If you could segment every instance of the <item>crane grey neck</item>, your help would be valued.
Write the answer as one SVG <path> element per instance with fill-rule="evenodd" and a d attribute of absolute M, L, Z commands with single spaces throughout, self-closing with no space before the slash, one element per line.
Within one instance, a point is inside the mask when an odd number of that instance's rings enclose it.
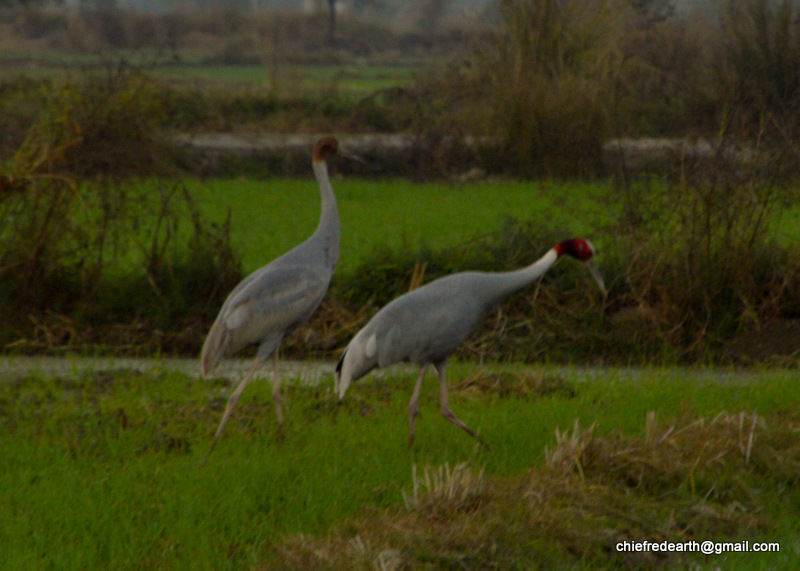
<path fill-rule="evenodd" d="M 501 299 L 518 291 L 529 285 L 542 276 L 558 260 L 558 254 L 555 249 L 551 249 L 545 255 L 535 262 L 525 267 L 515 271 L 492 273 L 486 274 L 491 285 L 489 288 L 494 299 Z"/>
<path fill-rule="evenodd" d="M 327 266 L 334 269 L 339 257 L 339 242 L 340 226 L 336 199 L 329 179 L 326 161 L 315 161 L 311 164 L 319 186 L 321 201 L 321 213 L 318 227 L 310 239 L 321 245 L 321 253 Z"/>

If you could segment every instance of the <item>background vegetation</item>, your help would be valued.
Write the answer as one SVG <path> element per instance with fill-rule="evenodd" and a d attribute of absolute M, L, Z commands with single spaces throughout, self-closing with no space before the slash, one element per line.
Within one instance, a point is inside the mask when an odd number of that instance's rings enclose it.
<path fill-rule="evenodd" d="M 734 376 L 687 369 L 604 370 L 594 373 L 452 364 L 451 400 L 455 409 L 492 447 L 486 451 L 438 414 L 436 390 L 423 390 L 415 451 L 407 451 L 409 375 L 401 371 L 359 383 L 341 406 L 336 403 L 328 370 L 319 386 L 290 383 L 287 389 L 285 439 L 276 439 L 268 383 L 254 383 L 244 395 L 218 448 L 201 470 L 198 466 L 226 400 L 230 379 L 204 381 L 172 372 L 103 371 L 44 378 L 34 375 L 0 383 L 0 512 L 6 524 L 0 528 L 3 562 L 10 568 L 80 567 L 85 568 L 376 568 L 461 567 L 670 568 L 683 565 L 745 569 L 791 568 L 798 549 L 798 384 L 795 372 L 773 370 Z M 765 541 L 781 543 L 780 553 L 618 553 L 618 541 Z"/>
<path fill-rule="evenodd" d="M 464 351 L 490 358 L 629 361 L 716 361 L 743 357 L 735 344 L 777 322 L 789 326 L 798 315 L 798 246 L 790 230 L 797 203 L 798 5 L 793 1 L 747 0 L 689 13 L 663 1 L 511 0 L 492 4 L 477 22 L 413 33 L 393 26 L 342 18 L 333 42 L 319 14 L 216 12 L 131 14 L 118 10 L 48 11 L 35 4 L 2 11 L 0 26 L 28 49 L 14 52 L 6 43 L 0 87 L 3 174 L 0 184 L 0 293 L 7 316 L 0 336 L 7 349 L 195 353 L 217 307 L 236 279 L 290 246 L 286 232 L 265 232 L 263 217 L 237 219 L 234 231 L 245 237 L 232 244 L 228 209 L 251 210 L 258 195 L 239 205 L 227 195 L 200 201 L 195 164 L 175 145 L 173 135 L 189 132 L 394 133 L 406 135 L 416 148 L 405 171 L 435 187 L 354 181 L 364 192 L 337 180 L 347 229 L 371 246 L 341 265 L 329 297 L 309 329 L 299 332 L 288 348 L 289 355 L 331 354 L 379 306 L 417 282 L 465 268 L 501 270 L 529 263 L 562 236 L 585 233 L 597 242 L 610 293 L 604 300 L 573 272 L 560 270 L 541 288 L 511 300 Z M 612 137 L 677 136 L 702 143 L 700 152 L 672 151 L 657 171 L 643 172 L 607 150 Z M 364 229 L 370 204 L 379 196 L 390 197 L 400 213 L 425 203 L 439 223 L 411 240 L 402 215 L 399 229 L 382 224 L 383 238 Z M 488 218 L 481 205 L 457 215 L 452 200 L 467 202 L 469 179 L 571 181 L 565 184 L 499 183 L 486 192 L 496 198 L 518 184 L 531 207 L 495 198 L 481 199 L 510 206 Z M 262 233 L 284 247 L 268 255 L 247 242 Z M 458 216 L 489 220 L 469 234 L 453 232 Z M 533 202 L 544 199 L 563 215 L 545 214 Z M 300 217 L 312 228 L 318 212 L 310 207 Z M 450 197 L 451 203 L 423 200 L 425 194 Z M 294 181 L 273 182 L 293 195 Z M 791 360 L 797 348 L 778 351 Z M 454 185 L 455 174 L 469 175 Z"/>

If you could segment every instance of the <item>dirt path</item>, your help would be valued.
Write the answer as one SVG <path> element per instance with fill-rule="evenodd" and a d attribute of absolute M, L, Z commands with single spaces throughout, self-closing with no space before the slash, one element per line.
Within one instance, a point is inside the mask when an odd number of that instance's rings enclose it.
<path fill-rule="evenodd" d="M 45 377 L 72 376 L 87 372 L 129 369 L 145 372 L 177 371 L 197 378 L 201 377 L 198 359 L 163 358 L 155 359 L 101 357 L 56 357 L 0 356 L 0 381 L 11 381 L 32 375 Z M 547 375 L 557 375 L 574 382 L 589 382 L 600 379 L 614 378 L 627 381 L 641 379 L 645 381 L 658 377 L 673 379 L 677 382 L 687 377 L 702 382 L 714 382 L 722 384 L 745 384 L 756 381 L 771 374 L 769 369 L 691 368 L 659 368 L 568 366 L 555 367 L 546 366 Z M 334 362 L 314 361 L 279 361 L 279 372 L 284 379 L 308 384 L 327 383 L 333 388 Z M 213 372 L 212 377 L 225 377 L 233 381 L 241 379 L 252 362 L 250 359 L 227 359 Z M 388 375 L 408 374 L 410 384 L 417 371 L 413 365 L 397 365 L 385 370 L 373 371 L 366 379 Z M 510 365 L 508 370 L 516 374 L 541 375 L 543 366 L 533 365 Z M 495 371 L 504 365 L 475 365 L 479 372 Z M 271 376 L 271 364 L 265 364 L 256 376 L 264 378 Z M 788 371 L 781 369 L 781 374 L 794 374 L 800 380 L 800 370 Z"/>
<path fill-rule="evenodd" d="M 49 377 L 75 375 L 86 372 L 126 369 L 148 372 L 161 370 L 176 371 L 195 377 L 201 377 L 199 360 L 195 359 L 182 359 L 176 358 L 150 359 L 101 357 L 54 357 L 2 356 L 0 360 L 0 380 L 13 380 L 32 375 Z M 310 361 L 279 361 L 279 372 L 283 378 L 298 379 L 305 383 L 333 382 L 334 363 Z M 223 361 L 217 369 L 212 373 L 213 377 L 241 378 L 253 362 L 248 359 L 230 359 Z M 261 376 L 271 375 L 271 363 L 262 367 Z"/>

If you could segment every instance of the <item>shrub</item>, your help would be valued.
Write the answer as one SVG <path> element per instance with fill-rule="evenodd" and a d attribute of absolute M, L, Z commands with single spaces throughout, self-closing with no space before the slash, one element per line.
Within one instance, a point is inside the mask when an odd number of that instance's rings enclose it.
<path fill-rule="evenodd" d="M 18 16 L 13 24 L 13 31 L 20 35 L 28 38 L 39 39 L 57 33 L 63 29 L 65 25 L 65 19 L 64 15 L 40 9 L 34 6 L 26 5 L 20 9 Z"/>
<path fill-rule="evenodd" d="M 149 350 L 176 348 L 152 335 L 155 329 L 179 330 L 196 321 L 210 321 L 209 307 L 217 308 L 241 275 L 241 266 L 231 250 L 227 225 L 218 228 L 205 222 L 183 186 L 167 182 L 150 186 L 133 183 L 126 175 L 163 171 L 167 148 L 157 139 L 159 115 L 144 74 L 120 65 L 102 81 L 94 75 L 81 82 L 68 81 L 48 100 L 15 156 L 4 166 L 0 181 L 0 249 L 0 300 L 9 310 L 5 341 L 27 340 L 22 345 L 43 346 L 88 344 L 92 327 L 119 327 L 136 333 Z M 68 330 L 70 340 L 51 332 L 55 326 Z M 191 342 L 199 346 L 196 334 Z"/>
<path fill-rule="evenodd" d="M 621 188 L 617 196 L 622 203 L 619 227 L 609 230 L 618 236 L 618 254 L 629 258 L 613 261 L 621 278 L 617 284 L 612 304 L 632 305 L 637 310 L 628 316 L 636 321 L 649 323 L 649 339 L 644 340 L 655 352 L 661 343 L 681 359 L 693 361 L 717 356 L 724 343 L 739 333 L 756 330 L 773 318 L 795 316 L 800 303 L 794 284 L 800 275 L 800 256 L 797 247 L 781 247 L 774 239 L 769 226 L 777 211 L 790 197 L 787 188 L 755 176 L 742 180 L 726 170 L 727 176 L 718 173 L 695 180 L 688 178 L 670 183 Z"/>
<path fill-rule="evenodd" d="M 713 73 L 709 73 L 711 63 L 709 59 L 709 28 L 714 26 L 707 17 L 695 12 L 691 18 L 679 18 L 655 1 L 654 12 L 643 7 L 632 21 L 622 41 L 622 46 L 625 62 L 615 79 L 612 123 L 616 134 L 630 136 L 666 136 L 683 137 L 690 135 L 713 133 L 718 129 L 719 120 L 717 84 Z"/>
<path fill-rule="evenodd" d="M 2 335 L 5 342 L 21 342 L 21 348 L 38 349 L 116 344 L 119 350 L 172 351 L 197 351 L 205 328 L 229 292 L 242 276 L 240 260 L 231 250 L 228 225 L 213 226 L 203 220 L 187 192 L 178 184 L 158 184 L 153 188 L 108 180 L 78 185 L 64 177 L 40 176 L 20 180 L 5 176 L 0 183 L 3 192 L 0 213 L 9 222 L 0 233 L 0 301 L 8 309 Z M 195 330 L 188 337 L 180 332 L 188 328 Z"/>
<path fill-rule="evenodd" d="M 798 106 L 800 102 L 800 7 L 796 0 L 744 0 L 726 2 L 720 14 L 720 38 L 718 59 L 722 64 L 720 71 L 722 85 L 727 88 L 725 96 L 731 112 L 739 114 L 750 133 L 757 132 L 764 119 L 782 135 L 781 131 L 787 130 L 791 133 L 798 128 Z"/>
<path fill-rule="evenodd" d="M 143 70 L 121 62 L 108 62 L 102 73 L 88 73 L 76 80 L 69 79 L 52 87 L 45 97 L 43 106 L 13 159 L 13 171 L 19 176 L 44 172 L 81 178 L 86 177 L 109 176 L 118 177 L 165 173 L 169 164 L 170 148 L 160 129 L 165 120 L 157 89 Z"/>
<path fill-rule="evenodd" d="M 609 0 L 598 2 L 583 0 L 505 0 L 500 4 L 501 26 L 478 51 L 476 81 L 483 99 L 493 112 L 493 123 L 487 130 L 499 138 L 498 155 L 494 162 L 510 171 L 525 174 L 592 174 L 599 170 L 611 91 L 610 80 L 620 64 L 619 40 L 626 12 L 622 4 Z"/>

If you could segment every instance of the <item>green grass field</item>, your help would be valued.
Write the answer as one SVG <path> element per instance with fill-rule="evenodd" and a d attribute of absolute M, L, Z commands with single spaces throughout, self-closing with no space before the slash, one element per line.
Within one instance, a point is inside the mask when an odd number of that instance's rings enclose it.
<path fill-rule="evenodd" d="M 341 256 L 337 271 L 346 274 L 380 250 L 417 250 L 422 246 L 435 250 L 448 248 L 499 230 L 507 216 L 522 220 L 541 220 L 543 227 L 560 230 L 566 234 L 590 238 L 599 251 L 599 264 L 604 248 L 613 246 L 614 236 L 608 233 L 619 214 L 619 206 L 610 201 L 615 189 L 604 183 L 541 181 L 497 181 L 462 183 L 435 182 L 415 183 L 403 180 L 334 179 L 333 184 L 337 197 L 341 222 Z M 239 180 L 227 179 L 189 180 L 186 185 L 211 220 L 222 222 L 230 209 L 233 246 L 242 254 L 246 273 L 252 271 L 307 238 L 315 229 L 319 215 L 319 195 L 313 177 L 305 179 Z M 800 240 L 800 204 L 779 209 L 773 224 L 773 233 L 778 243 L 789 244 Z M 541 244 L 542 254 L 552 245 Z"/>
<path fill-rule="evenodd" d="M 399 180 L 345 180 L 333 180 L 341 219 L 341 254 L 338 271 L 346 274 L 381 249 L 417 251 L 422 245 L 434 249 L 448 248 L 498 230 L 507 216 L 523 220 L 545 217 L 550 226 L 592 239 L 599 249 L 607 242 L 599 229 L 611 220 L 602 202 L 608 189 L 599 184 L 542 182 L 432 183 L 415 183 Z M 315 229 L 319 215 L 319 194 L 313 178 L 302 180 L 226 180 L 188 181 L 189 190 L 212 220 L 222 221 L 230 208 L 233 246 L 242 254 L 246 273 L 252 271 L 307 238 Z M 542 243 L 542 254 L 552 245 Z"/>
<path fill-rule="evenodd" d="M 156 71 L 156 76 L 181 81 L 199 81 L 209 84 L 246 84 L 256 87 L 276 88 L 279 92 L 284 91 L 295 93 L 307 90 L 311 92 L 324 88 L 336 87 L 351 93 L 365 94 L 378 90 L 410 84 L 418 70 L 413 66 L 369 65 L 341 65 L 283 64 L 273 68 L 266 65 L 200 65 L 196 66 L 178 65 L 169 65 L 159 66 Z"/>
<path fill-rule="evenodd" d="M 360 63 L 336 64 L 290 63 L 251 65 L 229 65 L 205 63 L 186 58 L 180 63 L 161 61 L 134 53 L 126 56 L 126 60 L 145 69 L 152 69 L 153 77 L 181 83 L 232 88 L 244 86 L 261 89 L 275 89 L 278 95 L 296 96 L 305 93 L 319 94 L 320 90 L 335 88 L 347 93 L 363 95 L 382 89 L 409 85 L 417 74 L 430 63 L 409 62 L 405 64 Z M 0 52 L 0 79 L 11 79 L 24 75 L 37 78 L 62 77 L 76 74 L 85 69 L 102 69 L 109 64 L 110 58 L 98 56 L 65 56 L 61 54 L 45 53 L 35 57 L 22 53 Z"/>
<path fill-rule="evenodd" d="M 797 403 L 800 393 L 797 371 L 765 370 L 748 373 L 700 369 L 588 370 L 452 364 L 451 401 L 455 411 L 487 441 L 491 450 L 480 449 L 473 440 L 440 417 L 432 378 L 423 393 L 415 451 L 407 451 L 407 405 L 414 372 L 393 368 L 383 381 L 370 376 L 352 387 L 342 406 L 335 403 L 329 374 L 318 387 L 288 382 L 285 439 L 277 438 L 267 382 L 255 382 L 245 393 L 207 467 L 198 468 L 228 395 L 229 381 L 202 381 L 166 370 L 143 374 L 122 370 L 0 382 L 0 551 L 4 568 L 292 568 L 304 562 L 318 568 L 371 567 L 390 550 L 409 566 L 529 568 L 536 565 L 589 568 L 627 566 L 633 561 L 607 549 L 612 539 L 781 541 L 782 553 L 721 555 L 688 559 L 703 567 L 788 568 L 800 549 L 796 468 L 799 459 Z M 559 451 L 555 431 L 570 432 L 576 419 L 584 429 L 595 423 L 593 445 L 560 475 L 542 463 L 546 448 Z M 482 475 L 477 496 L 459 495 L 459 481 L 452 481 L 450 493 L 423 479 L 416 502 L 408 503 L 414 488 L 413 476 L 446 463 Z M 515 489 L 550 478 L 574 480 L 569 492 L 589 495 L 539 504 Z M 714 432 L 680 446 L 680 434 L 698 426 L 731 426 L 718 419 L 729 412 L 735 424 L 728 448 L 717 453 Z M 648 411 L 654 411 L 660 442 L 647 440 L 655 456 L 639 463 L 625 456 L 643 436 Z M 494 547 L 474 534 L 476 525 L 490 532 Z M 637 486 L 624 478 L 638 466 L 643 478 Z M 596 459 L 602 450 L 611 451 L 608 466 Z M 418 517 L 418 529 L 398 533 Z M 755 430 L 753 411 L 763 419 Z M 675 435 L 667 428 L 679 418 Z M 543 525 L 553 517 L 561 524 Z M 687 562 L 671 556 L 666 562 Z"/>

